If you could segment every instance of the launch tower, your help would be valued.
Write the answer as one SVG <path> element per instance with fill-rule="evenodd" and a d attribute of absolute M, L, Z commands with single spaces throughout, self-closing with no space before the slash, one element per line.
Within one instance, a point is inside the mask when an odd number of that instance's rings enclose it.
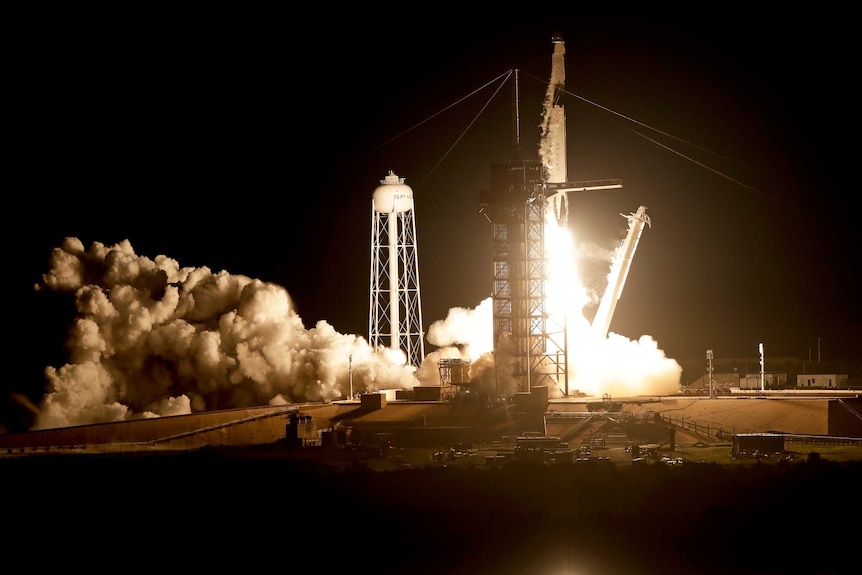
<path fill-rule="evenodd" d="M 418 369 L 425 355 L 421 305 L 413 191 L 403 178 L 390 171 L 373 193 L 372 204 L 371 255 L 369 321 L 369 342 L 373 348 L 388 348 L 405 353 L 406 363 Z"/>
<path fill-rule="evenodd" d="M 510 162 L 492 165 L 489 191 L 480 198 L 480 211 L 491 221 L 493 281 L 492 287 L 494 351 L 496 362 L 511 357 L 513 376 L 520 392 L 529 392 L 535 385 L 558 389 L 565 395 L 569 395 L 567 365 L 566 317 L 561 311 L 548 309 L 546 287 L 551 271 L 545 248 L 546 217 L 552 209 L 558 225 L 567 225 L 567 192 L 622 188 L 622 180 L 616 179 L 567 183 L 566 166 L 565 115 L 561 100 L 564 82 L 564 42 L 558 34 L 553 37 L 552 77 L 546 96 L 541 147 L 542 160 L 523 157 L 520 145 L 518 70 L 514 70 L 514 150 Z"/>

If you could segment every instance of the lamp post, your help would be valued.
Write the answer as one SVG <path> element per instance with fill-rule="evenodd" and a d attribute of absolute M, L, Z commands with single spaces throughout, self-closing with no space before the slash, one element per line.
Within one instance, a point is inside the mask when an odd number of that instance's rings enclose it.
<path fill-rule="evenodd" d="M 709 349 L 706 353 L 708 364 L 709 390 L 710 390 L 709 397 L 712 398 L 714 397 L 713 376 L 713 366 L 712 362 L 713 358 L 713 350 Z"/>
<path fill-rule="evenodd" d="M 760 360 L 761 372 L 761 391 L 765 391 L 765 378 L 764 369 L 765 365 L 764 358 L 764 350 L 762 341 L 759 345 Z"/>

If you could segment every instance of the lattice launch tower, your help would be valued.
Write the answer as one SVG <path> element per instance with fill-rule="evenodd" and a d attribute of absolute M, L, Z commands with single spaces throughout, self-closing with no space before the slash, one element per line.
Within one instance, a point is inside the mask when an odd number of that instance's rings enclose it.
<path fill-rule="evenodd" d="M 542 159 L 523 156 L 520 144 L 518 70 L 514 73 L 513 92 L 514 139 L 512 156 L 509 162 L 491 165 L 490 190 L 480 200 L 480 210 L 491 223 L 493 280 L 492 290 L 494 351 L 497 364 L 504 358 L 510 363 L 518 391 L 529 392 L 534 386 L 543 386 L 569 395 L 568 352 L 565 314 L 549 308 L 547 288 L 552 272 L 545 244 L 546 219 L 552 214 L 556 221 L 553 225 L 567 226 L 568 192 L 622 188 L 621 179 L 567 182 L 565 112 L 562 102 L 565 81 L 564 42 L 560 35 L 553 36 L 552 73 L 546 96 L 539 150 Z"/>

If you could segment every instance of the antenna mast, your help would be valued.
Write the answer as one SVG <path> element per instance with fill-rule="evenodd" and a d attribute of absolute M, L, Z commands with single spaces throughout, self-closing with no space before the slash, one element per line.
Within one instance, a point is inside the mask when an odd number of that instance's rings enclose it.
<path fill-rule="evenodd" d="M 520 106 L 519 99 L 519 70 L 514 68 L 513 95 L 513 148 L 515 156 L 520 156 L 520 152 L 521 148 L 520 143 L 520 115 L 519 110 Z"/>

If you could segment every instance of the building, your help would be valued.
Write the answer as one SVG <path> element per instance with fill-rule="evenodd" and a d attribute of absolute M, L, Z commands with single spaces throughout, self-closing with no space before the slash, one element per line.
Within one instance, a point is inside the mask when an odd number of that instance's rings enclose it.
<path fill-rule="evenodd" d="M 739 383 L 740 389 L 781 389 L 786 387 L 787 381 L 787 373 L 748 373 L 741 377 Z"/>
<path fill-rule="evenodd" d="M 797 388 L 805 389 L 809 388 L 826 389 L 839 389 L 848 387 L 848 374 L 798 374 L 796 384 Z"/>

